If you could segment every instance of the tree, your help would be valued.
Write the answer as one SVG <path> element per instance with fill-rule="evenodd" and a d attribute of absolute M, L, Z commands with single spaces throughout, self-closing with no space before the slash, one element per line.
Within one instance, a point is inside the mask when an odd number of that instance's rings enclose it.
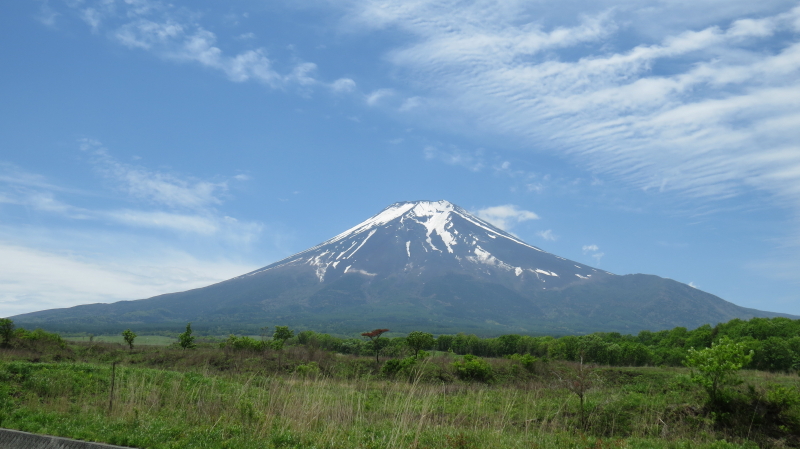
<path fill-rule="evenodd" d="M 381 339 L 381 335 L 389 331 L 389 329 L 376 329 L 369 332 L 362 333 L 361 335 L 370 339 L 372 347 L 375 352 L 376 358 L 376 365 L 379 365 L 379 355 L 381 350 L 388 344 L 388 340 L 384 339 Z"/>
<path fill-rule="evenodd" d="M 791 370 L 795 362 L 795 354 L 792 350 L 788 340 L 780 337 L 772 336 L 761 343 L 761 350 L 756 352 L 752 365 L 762 370 L 777 371 L 787 371 Z"/>
<path fill-rule="evenodd" d="M 279 367 L 282 366 L 282 358 L 283 348 L 286 341 L 294 336 L 294 332 L 290 330 L 288 326 L 275 326 L 275 331 L 273 334 L 272 346 L 279 354 Z"/>
<path fill-rule="evenodd" d="M 186 330 L 178 336 L 179 340 L 179 345 L 184 349 L 191 349 L 196 346 L 194 342 L 195 338 L 192 334 L 191 323 L 187 323 Z"/>
<path fill-rule="evenodd" d="M 2 346 L 6 347 L 10 346 L 10 342 L 14 336 L 14 332 L 15 326 L 12 320 L 4 318 L 0 320 L 0 338 L 2 338 Z"/>
<path fill-rule="evenodd" d="M 129 346 L 130 350 L 132 350 L 134 341 L 137 336 L 138 335 L 129 329 L 127 329 L 121 333 L 125 341 Z"/>
<path fill-rule="evenodd" d="M 431 348 L 435 343 L 434 336 L 430 333 L 415 331 L 408 334 L 406 338 L 406 344 L 414 351 L 414 355 L 415 359 L 418 358 L 419 351 Z"/>
<path fill-rule="evenodd" d="M 576 370 L 565 371 L 562 375 L 556 374 L 567 389 L 577 395 L 579 399 L 581 428 L 586 429 L 585 398 L 586 394 L 595 384 L 596 376 L 593 368 L 584 365 L 583 355 L 580 355 L 579 364 Z"/>
<path fill-rule="evenodd" d="M 719 393 L 722 387 L 733 382 L 736 372 L 751 361 L 754 354 L 751 349 L 746 355 L 743 343 L 735 343 L 724 335 L 718 342 L 712 343 L 712 347 L 699 350 L 690 348 L 686 357 L 684 364 L 692 370 L 691 380 L 706 389 L 711 404 L 717 403 Z"/>

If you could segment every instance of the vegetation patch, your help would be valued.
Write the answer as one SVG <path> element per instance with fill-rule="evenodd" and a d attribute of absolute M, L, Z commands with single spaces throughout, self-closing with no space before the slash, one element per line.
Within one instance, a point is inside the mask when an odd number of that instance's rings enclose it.
<path fill-rule="evenodd" d="M 759 352 L 719 331 L 708 344 L 690 351 L 685 345 L 684 366 L 631 366 L 591 363 L 591 346 L 579 344 L 584 337 L 536 340 L 522 336 L 481 339 L 483 347 L 513 354 L 459 354 L 453 343 L 471 340 L 465 336 L 414 335 L 407 345 L 403 337 L 367 336 L 361 339 L 340 338 L 306 331 L 297 333 L 280 326 L 260 339 L 234 336 L 217 340 L 198 338 L 189 346 L 147 346 L 136 337 L 133 345 L 95 341 L 69 342 L 54 334 L 16 328 L 0 350 L 0 425 L 13 429 L 142 448 L 530 448 L 711 448 L 800 447 L 800 379 L 794 371 L 746 369 Z M 521 345 L 551 341 L 554 349 L 570 351 L 574 342 L 577 361 L 559 359 L 554 352 L 519 352 Z M 657 341 L 671 341 L 672 330 L 665 332 Z M 607 337 L 597 336 L 585 340 L 593 345 Z M 438 349 L 441 340 L 449 342 L 445 350 Z"/>

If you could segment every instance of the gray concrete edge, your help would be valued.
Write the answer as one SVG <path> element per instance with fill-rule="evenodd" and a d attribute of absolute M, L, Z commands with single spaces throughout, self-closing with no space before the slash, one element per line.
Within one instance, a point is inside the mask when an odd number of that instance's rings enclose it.
<path fill-rule="evenodd" d="M 132 449 L 125 447 L 105 444 L 101 443 L 89 442 L 53 436 L 36 434 L 15 430 L 0 428 L 0 448 L 5 449 Z"/>

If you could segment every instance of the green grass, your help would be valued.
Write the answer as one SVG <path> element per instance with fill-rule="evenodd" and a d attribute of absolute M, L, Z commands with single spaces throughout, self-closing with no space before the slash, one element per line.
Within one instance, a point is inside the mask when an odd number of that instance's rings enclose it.
<path fill-rule="evenodd" d="M 575 430 L 575 399 L 563 390 L 545 385 L 530 385 L 526 388 L 489 386 L 472 384 L 444 385 L 382 381 L 368 378 L 348 380 L 249 375 L 230 378 L 189 373 L 126 367 L 118 367 L 113 409 L 109 413 L 110 367 L 82 363 L 43 364 L 13 362 L 0 364 L 0 373 L 18 395 L 12 410 L 3 417 L 2 426 L 28 431 L 144 448 L 259 448 L 268 447 L 325 448 L 348 447 L 381 448 L 407 448 L 618 447 L 666 448 L 695 447 L 756 447 L 751 444 L 719 444 L 710 424 L 702 420 L 688 425 L 670 418 L 666 411 L 687 399 L 686 393 L 656 394 L 597 391 L 590 396 L 594 435 Z M 657 386 L 648 384 L 651 393 Z"/>
<path fill-rule="evenodd" d="M 798 447 L 797 424 L 800 403 L 792 405 L 780 415 L 761 414 L 756 408 L 711 410 L 704 405 L 705 393 L 689 381 L 684 368 L 590 368 L 591 385 L 586 394 L 586 423 L 580 425 L 578 396 L 569 389 L 576 365 L 562 362 L 539 363 L 529 372 L 513 359 L 489 359 L 494 375 L 491 383 L 459 381 L 453 373 L 453 354 L 430 357 L 409 375 L 386 378 L 374 372 L 374 359 L 333 354 L 306 347 L 289 347 L 279 359 L 277 353 L 224 350 L 209 344 L 194 350 L 152 346 L 136 347 L 132 352 L 112 343 L 79 343 L 67 348 L 38 353 L 0 349 L 0 426 L 37 433 L 151 449 L 205 448 L 214 449 L 287 448 L 452 449 L 487 448 L 650 448 L 654 449 Z M 769 385 L 781 385 L 798 392 L 800 377 L 793 375 L 746 371 L 731 403 L 751 407 L 745 399 L 750 384 L 763 410 L 772 407 L 767 399 Z M 111 391 L 111 362 L 117 362 L 114 395 Z"/>

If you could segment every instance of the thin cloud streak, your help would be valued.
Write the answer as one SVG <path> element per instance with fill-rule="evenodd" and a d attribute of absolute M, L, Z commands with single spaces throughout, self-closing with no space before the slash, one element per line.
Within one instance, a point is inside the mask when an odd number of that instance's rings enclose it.
<path fill-rule="evenodd" d="M 154 203 L 171 207 L 178 207 L 192 209 L 202 209 L 222 203 L 221 195 L 228 189 L 227 182 L 212 182 L 182 179 L 174 175 L 156 172 L 132 165 L 121 163 L 113 158 L 100 142 L 89 139 L 81 139 L 81 150 L 90 154 L 96 167 L 103 175 L 119 184 L 124 191 L 133 197 L 150 201 Z"/>

